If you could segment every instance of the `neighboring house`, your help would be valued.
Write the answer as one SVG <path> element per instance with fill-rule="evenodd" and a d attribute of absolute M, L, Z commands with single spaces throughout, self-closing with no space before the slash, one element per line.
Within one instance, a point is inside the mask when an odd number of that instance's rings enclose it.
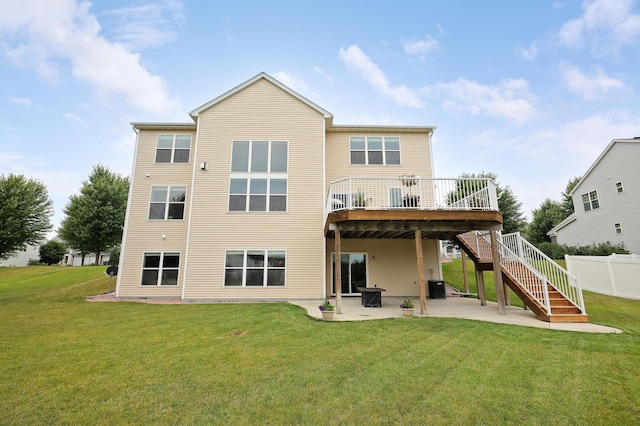
<path fill-rule="evenodd" d="M 575 212 L 555 227 L 548 233 L 554 242 L 571 246 L 606 243 L 617 244 L 624 243 L 626 249 L 633 253 L 640 253 L 640 161 L 640 138 L 631 139 L 613 139 L 584 175 L 571 192 Z"/>
<path fill-rule="evenodd" d="M 217 300 L 276 300 L 309 299 L 360 294 L 359 287 L 384 287 L 387 295 L 424 295 L 418 283 L 428 279 L 441 279 L 439 240 L 473 229 L 500 230 L 502 225 L 493 181 L 478 179 L 434 179 L 431 140 L 434 126 L 403 126 L 335 125 L 331 114 L 263 72 L 191 112 L 192 123 L 132 123 L 137 138 L 116 292 L 118 297 L 172 297 Z M 341 262 L 335 264 L 336 252 Z"/>
<path fill-rule="evenodd" d="M 67 252 L 61 262 L 62 265 L 76 266 L 95 265 L 95 253 L 91 253 L 85 254 L 83 264 L 83 258 L 82 254 L 78 251 L 68 248 Z M 110 253 L 105 253 L 101 253 L 97 265 L 107 265 L 110 259 Z"/>
<path fill-rule="evenodd" d="M 5 266 L 9 267 L 18 266 L 27 266 L 30 260 L 39 261 L 40 257 L 39 251 L 40 245 L 28 245 L 22 250 L 18 251 L 14 253 L 8 258 L 4 260 L 0 261 L 0 266 Z"/>

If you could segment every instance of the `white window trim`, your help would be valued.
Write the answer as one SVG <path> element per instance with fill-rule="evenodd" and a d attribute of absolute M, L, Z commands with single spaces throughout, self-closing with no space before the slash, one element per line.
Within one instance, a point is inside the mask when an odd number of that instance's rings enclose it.
<path fill-rule="evenodd" d="M 180 287 L 180 269 L 183 263 L 183 259 L 182 252 L 169 250 L 165 251 L 157 250 L 152 250 L 143 252 L 142 257 L 142 261 L 139 280 L 139 287 L 146 288 L 168 287 L 171 288 Z M 165 254 L 178 254 L 179 258 L 178 273 L 176 281 L 176 285 L 163 285 L 161 284 L 163 268 L 163 263 Z M 153 254 L 158 252 L 160 255 L 160 260 L 158 270 L 158 277 L 156 285 L 143 285 L 142 280 L 145 268 L 144 264 L 145 258 L 147 254 Z M 177 268 L 166 268 L 169 270 L 174 270 Z"/>
<path fill-rule="evenodd" d="M 624 192 L 624 188 L 622 180 L 615 183 L 616 188 L 616 192 L 619 194 Z"/>
<path fill-rule="evenodd" d="M 150 189 L 149 200 L 148 205 L 147 216 L 147 220 L 154 221 L 184 221 L 186 216 L 186 208 L 188 193 L 188 185 L 152 185 Z M 153 188 L 157 188 L 160 187 L 167 187 L 167 196 L 165 202 L 164 218 L 160 219 L 154 218 L 149 218 L 152 201 Z M 173 204 L 181 203 L 184 205 L 183 212 L 183 217 L 180 219 L 168 219 L 170 198 L 171 192 L 171 188 L 175 188 L 177 187 L 185 187 L 185 200 L 181 202 L 173 202 Z M 159 201 L 154 203 L 160 203 Z"/>
<path fill-rule="evenodd" d="M 227 211 L 230 213 L 286 213 L 288 210 L 288 203 L 289 199 L 288 192 L 289 188 L 288 175 L 284 174 L 276 174 L 252 173 L 250 174 L 245 173 L 241 174 L 235 174 L 230 177 L 229 181 L 228 196 L 235 195 L 246 195 L 245 210 L 229 210 L 229 198 L 227 201 Z M 251 193 L 250 192 L 250 188 L 251 180 L 261 180 L 267 180 L 267 190 L 266 194 L 259 194 L 266 196 L 266 210 L 249 210 Z M 274 211 L 270 210 L 271 180 L 286 180 L 286 194 L 273 194 L 277 196 L 285 196 L 285 210 L 280 210 Z M 231 193 L 231 179 L 247 179 L 247 189 L 245 194 Z"/>
<path fill-rule="evenodd" d="M 363 135 L 350 135 L 349 138 L 349 166 L 402 166 L 402 155 L 401 140 L 400 136 L 390 135 L 385 136 L 377 135 L 371 135 L 367 136 Z M 369 159 L 368 138 L 370 137 L 378 137 L 382 138 L 382 150 L 381 148 L 383 162 L 380 164 L 369 164 Z M 364 150 L 365 156 L 365 163 L 361 164 L 356 164 L 352 163 L 351 155 L 353 151 L 351 148 L 351 137 L 365 138 L 365 146 Z M 386 160 L 385 137 L 394 138 L 398 138 L 398 152 L 400 160 L 398 164 L 387 164 Z M 394 152 L 397 150 L 389 150 L 389 152 Z M 362 152 L 361 150 L 357 150 L 357 152 Z"/>
<path fill-rule="evenodd" d="M 278 248 L 265 249 L 261 248 L 257 248 L 243 249 L 239 248 L 233 249 L 226 249 L 224 253 L 223 274 L 222 280 L 223 288 L 236 289 L 244 288 L 253 289 L 265 288 L 274 289 L 282 289 L 287 287 L 288 270 L 288 252 L 286 249 Z M 264 271 L 263 282 L 262 286 L 246 286 L 247 261 L 248 251 L 263 251 L 265 256 L 263 269 Z M 226 286 L 226 270 L 227 272 L 226 260 L 228 251 L 243 251 L 242 282 L 242 286 Z M 268 267 L 268 251 L 283 251 L 285 256 L 285 267 Z M 267 285 L 268 273 L 269 269 L 274 270 L 284 270 L 284 286 L 271 286 Z M 241 269 L 238 267 L 234 267 L 230 269 Z M 260 269 L 258 268 L 248 268 L 251 269 Z"/>
<path fill-rule="evenodd" d="M 230 164 L 229 184 L 227 194 L 227 212 L 244 214 L 249 213 L 256 214 L 254 213 L 262 214 L 267 213 L 271 214 L 284 213 L 288 213 L 289 195 L 289 182 L 288 175 L 290 156 L 290 152 L 289 148 L 290 144 L 288 140 L 248 140 L 236 139 L 232 141 Z M 266 210 L 259 210 L 257 211 L 249 210 L 250 204 L 250 181 L 253 179 L 267 179 L 266 206 Z M 229 202 L 231 194 L 231 179 L 247 179 L 247 184 L 245 210 L 229 210 Z M 267 172 L 251 172 L 251 166 L 253 147 L 253 142 L 268 142 L 267 161 Z M 271 142 L 281 142 L 287 144 L 287 162 L 286 166 L 287 172 L 271 172 L 271 159 L 272 153 Z M 247 167 L 248 171 L 231 171 L 231 166 L 233 162 L 233 146 L 234 142 L 249 142 L 248 160 Z M 286 194 L 274 194 L 286 197 L 285 206 L 285 210 L 270 211 L 271 180 L 286 180 Z M 232 194 L 236 196 L 241 194 Z"/>
<path fill-rule="evenodd" d="M 581 199 L 583 206 L 584 211 L 587 212 L 595 210 L 600 208 L 599 196 L 598 195 L 597 190 L 593 190 L 581 195 Z M 592 198 L 590 194 L 595 193 L 595 198 Z M 594 207 L 594 202 L 597 202 L 597 206 Z M 584 197 L 586 196 L 588 200 L 586 202 L 584 198 Z M 586 206 L 587 202 L 589 206 L 587 210 Z"/>
<path fill-rule="evenodd" d="M 623 233 L 623 231 L 621 223 L 615 223 L 614 226 L 614 230 L 615 228 L 616 235 L 622 235 Z M 619 233 L 618 231 L 619 229 Z"/>
<path fill-rule="evenodd" d="M 189 133 L 158 133 L 156 139 L 156 148 L 154 152 L 154 164 L 182 164 L 187 165 L 191 163 L 193 146 L 193 135 Z M 189 153 L 189 161 L 176 163 L 174 161 L 175 157 L 176 145 L 177 136 L 190 136 Z M 158 143 L 160 136 L 172 136 L 173 138 L 171 150 L 171 158 L 169 162 L 158 162 L 156 161 L 158 149 L 169 149 L 167 148 L 159 148 Z"/>

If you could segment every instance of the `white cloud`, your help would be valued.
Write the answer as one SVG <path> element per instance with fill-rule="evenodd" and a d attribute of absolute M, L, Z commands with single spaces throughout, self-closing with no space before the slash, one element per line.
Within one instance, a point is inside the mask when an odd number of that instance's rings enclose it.
<path fill-rule="evenodd" d="M 114 31 L 117 40 L 130 49 L 141 49 L 155 47 L 174 41 L 177 37 L 179 27 L 184 19 L 182 2 L 173 0 L 161 0 L 135 6 L 125 7 L 108 11 L 104 14 L 108 18 L 112 18 L 116 21 Z"/>
<path fill-rule="evenodd" d="M 132 105 L 149 112 L 158 113 L 167 112 L 175 108 L 168 94 L 165 81 L 160 77 L 152 74 L 140 64 L 140 55 L 129 51 L 124 45 L 111 42 L 100 35 L 101 28 L 95 16 L 90 11 L 90 3 L 84 2 L 78 3 L 74 0 L 8 0 L 3 3 L 3 12 L 0 16 L 0 40 L 5 42 L 4 54 L 17 65 L 35 70 L 45 79 L 55 83 L 64 68 L 70 68 L 72 74 L 78 79 L 87 83 L 100 95 L 121 95 Z"/>
<path fill-rule="evenodd" d="M 357 45 L 353 45 L 346 49 L 340 48 L 339 53 L 339 57 L 347 66 L 352 71 L 357 73 L 377 90 L 383 94 L 389 97 L 400 106 L 407 106 L 415 108 L 422 108 L 422 103 L 417 93 L 403 85 L 392 87 L 383 72 L 360 49 Z"/>
<path fill-rule="evenodd" d="M 597 69 L 595 74 L 589 75 L 582 73 L 578 67 L 563 62 L 561 66 L 562 77 L 565 83 L 572 91 L 581 95 L 586 100 L 592 100 L 604 97 L 609 92 L 613 90 L 619 90 L 624 88 L 623 82 L 617 79 L 607 76 L 602 69 Z"/>
<path fill-rule="evenodd" d="M 519 56 L 524 59 L 528 61 L 532 61 L 536 58 L 538 53 L 538 49 L 536 43 L 532 43 L 528 48 L 523 48 L 521 47 L 517 49 L 518 53 Z"/>
<path fill-rule="evenodd" d="M 15 97 L 9 97 L 10 100 L 14 103 L 20 105 L 26 106 L 30 106 L 32 103 L 32 101 L 31 100 L 27 98 Z"/>
<path fill-rule="evenodd" d="M 67 112 L 63 114 L 63 118 L 73 121 L 80 124 L 81 125 L 86 128 L 88 127 L 87 123 L 81 118 L 75 114 Z"/>
<path fill-rule="evenodd" d="M 133 133 L 124 135 L 120 139 L 113 142 L 113 145 L 116 151 L 120 152 L 124 152 L 131 153 L 134 151 L 136 141 L 136 137 Z"/>
<path fill-rule="evenodd" d="M 621 46 L 637 42 L 640 35 L 640 14 L 633 14 L 634 0 L 597 0 L 593 1 L 584 1 L 583 6 L 584 12 L 581 17 L 566 22 L 557 34 L 561 44 L 571 47 L 580 47 L 586 42 L 590 41 L 595 51 L 614 51 Z"/>
<path fill-rule="evenodd" d="M 316 66 L 315 65 L 312 69 L 312 70 L 321 75 L 327 79 L 329 83 L 332 83 L 333 81 L 333 77 L 329 74 L 324 71 L 318 67 Z"/>
<path fill-rule="evenodd" d="M 281 82 L 285 85 L 298 92 L 306 90 L 308 86 L 299 78 L 285 71 L 281 71 L 273 74 L 273 77 L 277 80 Z"/>
<path fill-rule="evenodd" d="M 485 85 L 465 79 L 460 78 L 454 82 L 448 83 L 439 83 L 424 89 L 426 94 L 442 98 L 443 108 L 450 113 L 454 114 L 467 113 L 473 115 L 484 115 L 508 120 L 521 123 L 531 120 L 535 114 L 535 108 L 532 102 L 536 98 L 529 90 L 527 81 L 522 79 L 503 79 L 496 85 Z"/>
<path fill-rule="evenodd" d="M 438 41 L 429 36 L 428 36 L 423 40 L 412 40 L 414 41 L 404 40 L 402 42 L 405 53 L 409 55 L 414 55 L 424 60 L 428 54 L 438 47 Z"/>

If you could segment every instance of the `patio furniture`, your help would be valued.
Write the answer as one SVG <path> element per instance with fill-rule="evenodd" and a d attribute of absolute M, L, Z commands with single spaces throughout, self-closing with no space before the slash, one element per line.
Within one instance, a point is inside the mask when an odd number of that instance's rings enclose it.
<path fill-rule="evenodd" d="M 385 289 L 376 287 L 356 287 L 361 294 L 361 304 L 365 307 L 382 307 L 381 296 L 382 291 L 386 291 Z"/>

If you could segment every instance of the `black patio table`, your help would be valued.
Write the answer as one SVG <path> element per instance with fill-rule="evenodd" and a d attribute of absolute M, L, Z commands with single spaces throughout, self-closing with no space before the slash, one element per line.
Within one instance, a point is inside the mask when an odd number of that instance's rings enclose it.
<path fill-rule="evenodd" d="M 361 293 L 361 304 L 365 307 L 381 307 L 382 304 L 381 299 L 381 292 L 386 290 L 382 288 L 376 287 L 356 287 Z"/>

